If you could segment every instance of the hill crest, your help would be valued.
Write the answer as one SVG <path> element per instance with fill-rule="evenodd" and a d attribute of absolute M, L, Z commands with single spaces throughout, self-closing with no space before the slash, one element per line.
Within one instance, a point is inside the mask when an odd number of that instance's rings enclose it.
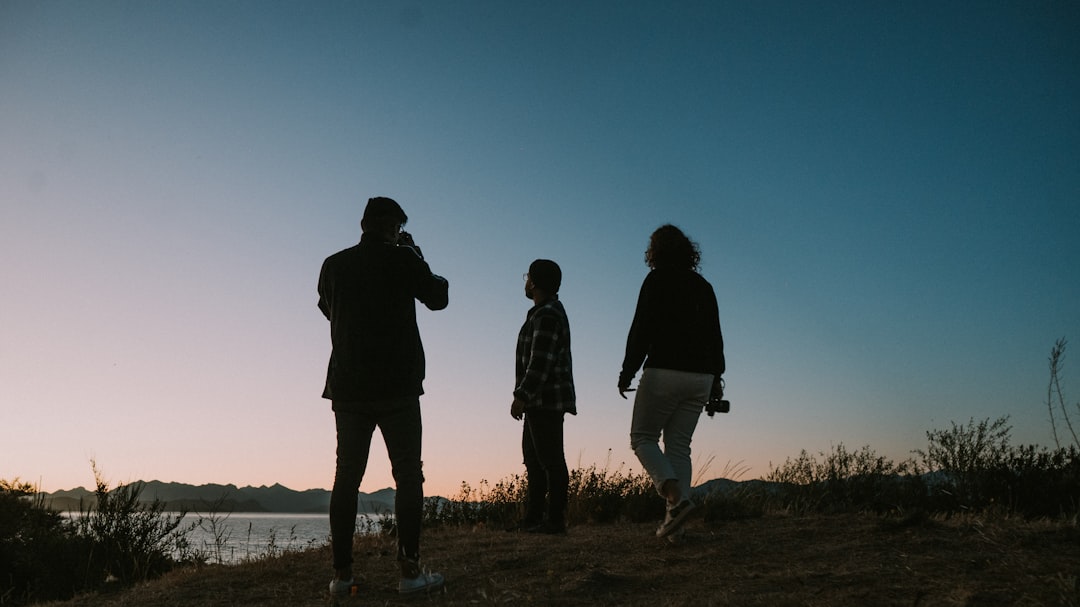
<path fill-rule="evenodd" d="M 160 501 L 164 503 L 166 511 L 220 512 L 303 513 L 329 513 L 330 491 L 324 489 L 292 490 L 280 484 L 258 487 L 214 484 L 194 485 L 173 482 L 151 481 L 138 481 L 127 485 L 142 484 L 140 500 L 144 502 Z M 96 502 L 95 492 L 82 487 L 38 494 L 54 511 L 81 511 Z M 381 512 L 393 510 L 395 491 L 391 488 L 385 488 L 371 493 L 359 492 L 358 512 Z"/>

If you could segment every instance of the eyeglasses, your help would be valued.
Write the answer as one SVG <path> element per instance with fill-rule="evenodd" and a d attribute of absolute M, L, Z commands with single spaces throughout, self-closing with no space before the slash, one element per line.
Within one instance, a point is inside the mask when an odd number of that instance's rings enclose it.
<path fill-rule="evenodd" d="M 529 273 L 524 273 L 522 276 L 523 280 L 527 282 L 529 279 Z"/>

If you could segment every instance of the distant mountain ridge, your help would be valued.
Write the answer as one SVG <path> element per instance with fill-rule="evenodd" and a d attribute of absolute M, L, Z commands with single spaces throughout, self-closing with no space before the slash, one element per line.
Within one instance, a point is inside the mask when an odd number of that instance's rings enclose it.
<path fill-rule="evenodd" d="M 325 489 L 293 490 L 278 484 L 257 487 L 213 484 L 197 485 L 156 481 L 142 482 L 141 501 L 149 503 L 158 500 L 164 503 L 168 511 L 186 511 L 205 514 L 213 512 L 298 513 L 328 513 L 331 491 Z M 58 511 L 78 511 L 95 502 L 96 497 L 93 491 L 81 487 L 74 489 L 40 494 L 52 509 Z M 698 500 L 713 492 L 727 493 L 738 487 L 753 487 L 771 491 L 776 491 L 781 484 L 759 480 L 739 481 L 717 478 L 692 488 L 693 496 Z M 359 492 L 358 513 L 393 512 L 396 492 L 393 488 L 385 488 L 371 493 Z"/>
<path fill-rule="evenodd" d="M 223 512 L 299 513 L 329 513 L 330 491 L 325 489 L 293 490 L 278 484 L 257 487 L 213 484 L 197 485 L 156 481 L 142 482 L 141 502 L 162 501 L 168 511 L 186 510 L 192 512 L 208 513 L 212 511 Z M 40 494 L 54 511 L 78 511 L 96 502 L 95 492 L 81 487 L 74 489 Z M 358 512 L 364 513 L 393 511 L 396 491 L 390 487 L 371 493 L 359 493 Z"/>

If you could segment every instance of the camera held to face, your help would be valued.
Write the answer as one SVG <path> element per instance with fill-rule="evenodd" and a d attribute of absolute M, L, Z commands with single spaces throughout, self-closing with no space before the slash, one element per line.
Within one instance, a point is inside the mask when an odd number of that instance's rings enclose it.
<path fill-rule="evenodd" d="M 411 234 L 401 229 L 398 233 L 396 244 L 397 246 L 406 247 L 412 250 L 420 259 L 425 259 L 420 248 L 415 242 Z"/>

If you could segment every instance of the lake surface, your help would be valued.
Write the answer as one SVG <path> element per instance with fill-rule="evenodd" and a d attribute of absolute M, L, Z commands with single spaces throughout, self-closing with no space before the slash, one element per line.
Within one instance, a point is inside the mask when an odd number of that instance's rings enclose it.
<path fill-rule="evenodd" d="M 235 564 L 245 561 L 323 546 L 329 543 L 329 514 L 271 513 L 233 513 L 214 516 L 201 516 L 189 513 L 182 520 L 178 530 L 185 531 L 189 549 L 209 563 Z M 362 514 L 357 517 L 358 532 L 378 530 L 379 514 Z M 66 513 L 70 516 L 78 516 L 78 513 Z"/>
<path fill-rule="evenodd" d="M 214 517 L 198 516 L 189 513 L 181 523 L 180 529 L 188 530 L 187 538 L 192 549 L 201 554 L 211 563 L 233 563 L 276 555 L 289 551 L 297 551 L 329 544 L 329 520 L 327 514 L 255 513 L 235 513 Z"/>

